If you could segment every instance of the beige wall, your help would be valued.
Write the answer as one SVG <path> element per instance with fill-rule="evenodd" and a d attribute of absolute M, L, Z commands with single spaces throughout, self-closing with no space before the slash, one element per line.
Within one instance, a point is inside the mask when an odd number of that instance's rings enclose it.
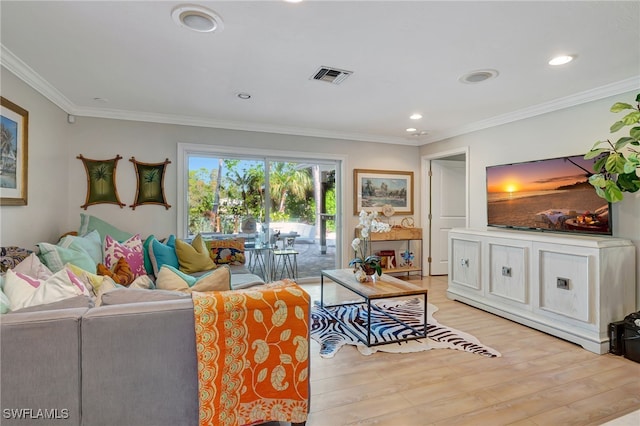
<path fill-rule="evenodd" d="M 34 243 L 45 240 L 54 242 L 60 233 L 78 229 L 82 212 L 99 217 L 122 229 L 147 235 L 165 236 L 177 231 L 177 143 L 216 145 L 237 148 L 240 153 L 246 148 L 267 149 L 275 155 L 290 155 L 291 151 L 345 157 L 343 184 L 343 229 L 344 235 L 343 256 L 345 263 L 351 256 L 350 242 L 358 219 L 353 214 L 353 168 L 414 171 L 415 221 L 420 217 L 420 160 L 417 147 L 255 132 L 251 132 L 95 118 L 77 117 L 74 124 L 66 124 L 66 114 L 4 69 L 2 75 L 2 95 L 29 110 L 36 119 L 29 124 L 34 135 L 47 134 L 46 141 L 37 137 L 30 150 L 35 157 L 46 161 L 46 168 L 41 164 L 30 164 L 29 188 L 40 187 L 40 191 L 32 193 L 28 206 L 16 208 L 2 206 L 0 212 L 8 218 L 2 221 L 2 243 L 31 247 Z M 85 202 L 87 184 L 85 171 L 81 161 L 76 158 L 79 154 L 92 159 L 108 159 L 119 155 L 124 158 L 118 162 L 116 184 L 120 200 L 128 206 L 124 208 L 109 204 L 90 205 L 86 211 L 79 207 Z M 136 181 L 134 168 L 129 160 L 132 156 L 143 162 L 162 162 L 168 157 L 172 162 L 167 169 L 165 180 L 165 191 L 168 203 L 173 206 L 168 210 L 160 206 L 146 205 L 137 207 L 135 211 L 128 207 L 135 198 Z M 45 204 L 38 200 L 44 197 L 56 200 L 55 207 L 49 201 Z M 33 221 L 38 221 L 38 227 L 30 228 Z M 26 227 L 16 226 L 22 221 Z"/>
<path fill-rule="evenodd" d="M 66 120 L 67 114 L 26 85 L 12 74 L 2 68 L 0 75 L 0 94 L 29 112 L 28 157 L 28 206 L 0 206 L 0 246 L 15 245 L 32 249 L 34 243 L 40 241 L 53 241 L 67 229 L 66 222 L 69 201 L 67 161 L 67 144 L 70 127 Z"/>
<path fill-rule="evenodd" d="M 483 228 L 487 225 L 485 166 L 572 155 L 585 154 L 597 140 L 609 138 L 608 128 L 620 117 L 608 111 L 610 106 L 619 100 L 634 104 L 636 91 L 620 95 L 480 131 L 423 146 L 420 151 L 421 155 L 428 156 L 462 147 L 469 147 L 469 164 L 470 176 L 469 201 L 471 214 L 469 220 L 471 228 Z M 636 246 L 637 267 L 636 284 L 640 275 L 640 193 L 626 194 L 623 202 L 615 204 L 612 209 L 612 218 L 615 236 L 632 240 Z M 638 308 L 640 310 L 640 287 L 637 283 L 636 299 Z"/>

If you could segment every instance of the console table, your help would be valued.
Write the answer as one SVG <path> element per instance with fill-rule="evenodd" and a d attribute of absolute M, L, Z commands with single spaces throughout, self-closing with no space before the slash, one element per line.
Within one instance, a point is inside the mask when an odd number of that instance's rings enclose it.
<path fill-rule="evenodd" d="M 449 271 L 447 297 L 457 300 L 578 344 L 590 351 L 601 354 L 609 351 L 608 323 L 621 320 L 635 309 L 635 247 L 630 240 L 609 237 L 502 230 L 453 229 L 449 233 Z"/>

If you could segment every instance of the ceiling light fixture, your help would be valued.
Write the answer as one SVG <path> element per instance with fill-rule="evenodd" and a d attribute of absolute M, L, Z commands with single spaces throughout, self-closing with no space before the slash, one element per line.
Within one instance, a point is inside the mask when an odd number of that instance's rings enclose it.
<path fill-rule="evenodd" d="M 412 114 L 409 118 L 413 120 L 418 120 L 422 118 L 423 117 L 422 115 L 418 113 L 413 113 L 415 114 Z"/>
<path fill-rule="evenodd" d="M 251 98 L 251 95 L 247 93 L 238 93 L 237 96 L 240 99 L 246 100 Z"/>
<path fill-rule="evenodd" d="M 407 127 L 406 132 L 414 132 L 418 129 L 414 128 L 408 128 Z"/>
<path fill-rule="evenodd" d="M 489 69 L 485 69 L 483 70 L 478 70 L 470 72 L 461 76 L 458 80 L 463 83 L 468 84 L 474 84 L 478 83 L 497 77 L 499 74 L 497 70 Z"/>
<path fill-rule="evenodd" d="M 554 57 L 550 60 L 549 60 L 548 64 L 553 66 L 557 66 L 566 64 L 572 61 L 575 57 L 574 55 L 562 55 Z"/>
<path fill-rule="evenodd" d="M 172 18 L 178 25 L 192 30 L 198 32 L 209 32 L 222 31 L 224 27 L 221 17 L 211 10 L 198 5 L 180 5 L 172 10 Z"/>

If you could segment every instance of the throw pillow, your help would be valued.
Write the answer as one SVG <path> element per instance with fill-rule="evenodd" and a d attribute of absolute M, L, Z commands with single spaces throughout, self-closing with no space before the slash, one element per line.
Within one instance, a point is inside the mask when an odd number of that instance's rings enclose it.
<path fill-rule="evenodd" d="M 65 264 L 70 263 L 95 274 L 97 262 L 87 250 L 87 247 L 93 245 L 101 245 L 99 234 L 95 231 L 93 231 L 83 237 L 70 237 L 70 239 L 64 238 L 60 242 L 65 245 L 56 245 L 48 243 L 41 243 L 37 244 L 40 251 L 39 256 L 42 262 L 54 273 L 58 272 L 63 269 Z"/>
<path fill-rule="evenodd" d="M 78 232 L 81 236 L 95 230 L 99 233 L 102 242 L 108 234 L 117 240 L 122 241 L 126 240 L 133 236 L 134 234 L 123 231 L 108 223 L 94 216 L 81 213 L 81 224 Z"/>
<path fill-rule="evenodd" d="M 17 273 L 21 273 L 25 275 L 39 279 L 46 279 L 53 275 L 53 272 L 46 266 L 42 263 L 35 253 L 32 253 L 25 259 L 12 269 Z"/>
<path fill-rule="evenodd" d="M 29 256 L 33 251 L 15 246 L 8 246 L 6 247 L 0 247 L 0 272 L 4 272 L 11 268 L 13 268 Z"/>
<path fill-rule="evenodd" d="M 207 291 L 221 291 L 230 290 L 230 270 L 226 265 L 218 268 L 209 273 L 197 278 L 183 273 L 177 269 L 164 264 L 157 277 L 156 284 L 156 288 L 166 290 L 170 290 L 186 292 L 198 291 L 202 292 Z"/>
<path fill-rule="evenodd" d="M 124 258 L 135 278 L 147 274 L 144 266 L 143 245 L 139 233 L 121 243 L 109 235 L 106 236 L 104 242 L 104 266 L 108 269 L 113 269 L 119 261 L 119 259 Z"/>
<path fill-rule="evenodd" d="M 83 283 L 87 289 L 91 292 L 93 296 L 97 295 L 100 287 L 104 281 L 104 277 L 105 276 L 91 273 L 76 266 L 71 264 L 66 264 L 65 267 L 75 274 Z"/>
<path fill-rule="evenodd" d="M 241 265 L 245 263 L 244 243 L 244 239 L 240 238 L 234 238 L 232 239 L 224 239 L 207 241 L 206 244 L 211 257 L 216 264 L 221 265 L 219 264 Z"/>
<path fill-rule="evenodd" d="M 4 314 L 10 311 L 10 302 L 9 298 L 5 295 L 3 291 L 0 288 L 0 314 Z"/>
<path fill-rule="evenodd" d="M 198 234 L 190 244 L 181 240 L 176 240 L 175 244 L 177 257 L 179 262 L 179 269 L 183 272 L 188 274 L 215 269 L 216 265 L 209 255 L 207 248 L 200 234 Z"/>
<path fill-rule="evenodd" d="M 134 290 L 138 291 L 143 290 L 150 291 L 148 290 L 154 288 L 152 280 L 146 275 L 136 278 L 127 288 L 117 283 L 111 278 L 105 275 L 103 282 L 96 295 L 95 306 L 101 306 L 106 295 L 117 290 L 130 291 Z"/>
<path fill-rule="evenodd" d="M 57 244 L 58 246 L 67 248 L 68 247 L 72 247 L 81 248 L 89 254 L 96 264 L 101 262 L 103 257 L 102 248 L 102 240 L 98 231 L 95 230 L 81 236 L 66 235 L 61 238 Z"/>
<path fill-rule="evenodd" d="M 151 243 L 155 238 L 155 236 L 153 235 L 148 236 L 143 243 L 144 266 L 145 270 L 148 275 L 152 275 L 154 274 L 153 265 L 152 265 L 149 253 L 149 247 Z"/>
<path fill-rule="evenodd" d="M 127 261 L 123 256 L 117 262 L 113 269 L 110 268 L 103 264 L 97 264 L 97 274 L 110 277 L 115 283 L 120 284 L 126 286 L 130 285 L 134 280 L 136 278 L 129 265 Z"/>
<path fill-rule="evenodd" d="M 41 280 L 8 270 L 6 275 L 5 292 L 10 301 L 10 309 L 13 311 L 27 307 L 45 304 L 54 302 L 79 295 L 90 295 L 86 288 L 82 283 L 70 270 L 64 268 L 45 280 Z"/>
<path fill-rule="evenodd" d="M 168 265 L 179 269 L 179 263 L 175 249 L 175 235 L 170 235 L 165 245 L 154 238 L 149 245 L 149 254 L 152 265 L 153 266 L 154 274 L 157 277 L 161 267 L 164 265 Z"/>

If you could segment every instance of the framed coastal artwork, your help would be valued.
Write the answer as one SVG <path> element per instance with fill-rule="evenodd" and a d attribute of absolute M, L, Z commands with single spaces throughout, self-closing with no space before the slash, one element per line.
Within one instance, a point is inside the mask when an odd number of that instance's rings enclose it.
<path fill-rule="evenodd" d="M 368 212 L 373 211 L 382 212 L 383 206 L 388 205 L 392 206 L 394 210 L 394 214 L 403 215 L 412 215 L 414 211 L 413 188 L 413 172 L 358 169 L 354 169 L 354 215 L 358 215 L 360 211 L 364 210 Z"/>
<path fill-rule="evenodd" d="M 0 97 L 1 110 L 0 117 L 0 135 L 1 139 L 0 158 L 0 205 L 27 205 L 28 153 L 28 112 L 24 109 L 3 97 Z"/>
<path fill-rule="evenodd" d="M 80 159 L 84 165 L 87 177 L 87 190 L 85 203 L 81 207 L 86 210 L 88 206 L 103 203 L 112 204 L 116 204 L 121 208 L 127 205 L 120 201 L 116 186 L 116 173 L 117 163 L 122 157 L 118 155 L 112 159 L 102 160 L 88 159 L 79 154 L 76 158 Z"/>
<path fill-rule="evenodd" d="M 171 206 L 167 203 L 164 190 L 164 179 L 167 166 L 171 161 L 167 158 L 164 162 L 158 163 L 146 163 L 137 161 L 134 156 L 130 160 L 134 165 L 137 179 L 136 198 L 134 202 L 130 207 L 135 210 L 137 206 L 148 204 L 155 205 L 162 205 L 168 210 Z"/>

